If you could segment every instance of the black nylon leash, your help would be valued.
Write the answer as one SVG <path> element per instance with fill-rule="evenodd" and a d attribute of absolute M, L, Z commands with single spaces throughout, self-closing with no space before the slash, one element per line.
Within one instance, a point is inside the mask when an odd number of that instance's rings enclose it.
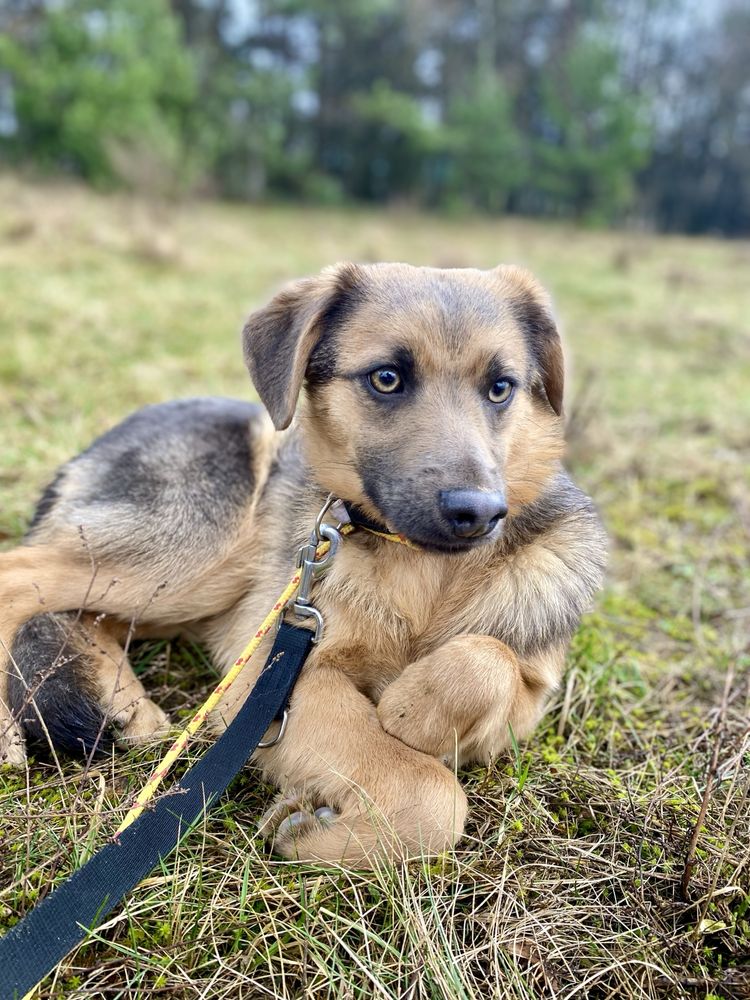
<path fill-rule="evenodd" d="M 170 854 L 202 814 L 212 806 L 251 756 L 271 723 L 282 714 L 312 644 L 313 632 L 283 622 L 259 679 L 234 720 L 197 763 L 183 775 L 175 792 L 162 798 L 131 825 L 56 888 L 46 898 L 0 940 L 0 1000 L 20 1000 L 62 960 L 74 946 L 81 942 L 158 863 Z"/>

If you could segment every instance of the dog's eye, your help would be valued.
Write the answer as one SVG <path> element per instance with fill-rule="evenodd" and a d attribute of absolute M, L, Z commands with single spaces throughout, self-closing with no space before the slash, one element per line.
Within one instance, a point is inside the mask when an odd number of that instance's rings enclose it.
<path fill-rule="evenodd" d="M 490 401 L 496 404 L 507 402 L 510 398 L 513 392 L 514 384 L 507 379 L 498 379 L 491 387 L 488 394 Z"/>
<path fill-rule="evenodd" d="M 395 368 L 386 367 L 375 370 L 368 375 L 368 379 L 372 387 L 379 393 L 388 394 L 399 391 L 402 387 L 402 380 L 398 371 Z"/>

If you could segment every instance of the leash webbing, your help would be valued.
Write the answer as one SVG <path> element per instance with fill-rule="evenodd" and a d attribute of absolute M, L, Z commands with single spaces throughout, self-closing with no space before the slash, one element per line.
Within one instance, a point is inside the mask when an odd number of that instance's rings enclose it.
<path fill-rule="evenodd" d="M 174 793 L 162 798 L 53 891 L 0 941 L 0 1000 L 20 1000 L 41 981 L 74 946 L 81 942 L 160 861 L 168 856 L 204 812 L 213 805 L 248 760 L 268 728 L 285 707 L 311 646 L 314 633 L 283 622 L 266 664 L 251 693 L 227 729 L 182 778 Z"/>

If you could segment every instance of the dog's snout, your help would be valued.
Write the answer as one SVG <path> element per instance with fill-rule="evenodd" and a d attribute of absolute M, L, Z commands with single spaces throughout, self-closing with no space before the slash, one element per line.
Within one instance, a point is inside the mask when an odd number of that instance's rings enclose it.
<path fill-rule="evenodd" d="M 442 515 L 448 522 L 454 535 L 459 538 L 469 538 L 480 537 L 490 533 L 507 513 L 507 506 L 504 494 L 498 491 L 488 491 L 469 489 L 442 490 L 439 495 L 439 504 Z"/>

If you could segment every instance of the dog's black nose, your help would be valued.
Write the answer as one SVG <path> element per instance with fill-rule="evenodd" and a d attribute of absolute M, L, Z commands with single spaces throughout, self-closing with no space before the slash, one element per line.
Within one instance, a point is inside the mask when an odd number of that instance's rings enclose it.
<path fill-rule="evenodd" d="M 491 532 L 507 513 L 507 506 L 503 492 L 466 489 L 442 490 L 439 495 L 439 503 L 441 512 L 448 522 L 454 535 L 460 538 L 469 538 L 480 537 Z"/>

